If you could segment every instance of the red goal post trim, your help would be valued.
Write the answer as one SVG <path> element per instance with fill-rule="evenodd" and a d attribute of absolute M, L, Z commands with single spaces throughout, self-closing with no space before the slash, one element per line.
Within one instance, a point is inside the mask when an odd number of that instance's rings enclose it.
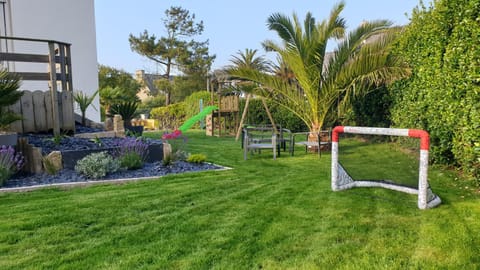
<path fill-rule="evenodd" d="M 420 149 L 423 150 L 429 150 L 429 133 L 423 130 L 413 129 L 409 129 L 408 134 L 409 137 L 420 138 Z"/>
<path fill-rule="evenodd" d="M 429 133 L 423 130 L 413 129 L 406 129 L 384 128 L 358 127 L 344 126 L 336 126 L 332 132 L 332 142 L 337 142 L 338 144 L 339 138 L 339 134 L 344 132 L 349 133 L 365 134 L 382 135 L 387 135 L 406 136 L 416 138 L 420 138 L 420 150 L 429 150 Z"/>

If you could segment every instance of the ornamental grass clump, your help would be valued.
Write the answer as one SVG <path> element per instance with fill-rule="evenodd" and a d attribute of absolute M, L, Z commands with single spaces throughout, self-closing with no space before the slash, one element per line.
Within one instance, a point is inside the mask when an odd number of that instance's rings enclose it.
<path fill-rule="evenodd" d="M 207 156 L 203 154 L 190 154 L 186 160 L 187 162 L 192 163 L 200 164 L 206 162 Z"/>
<path fill-rule="evenodd" d="M 11 176 L 17 172 L 23 167 L 24 163 L 24 157 L 20 152 L 16 152 L 13 147 L 9 146 L 1 145 L 0 148 L 0 186 L 2 186 Z"/>
<path fill-rule="evenodd" d="M 118 149 L 115 154 L 119 161 L 121 167 L 130 170 L 142 168 L 149 152 L 148 149 L 149 144 L 140 138 L 128 137 L 120 141 L 117 145 Z"/>
<path fill-rule="evenodd" d="M 75 169 L 76 172 L 85 176 L 91 179 L 98 179 L 103 177 L 110 173 L 116 172 L 120 167 L 119 161 L 113 159 L 113 157 L 105 151 L 102 152 L 94 153 L 86 156 L 77 162 Z"/>

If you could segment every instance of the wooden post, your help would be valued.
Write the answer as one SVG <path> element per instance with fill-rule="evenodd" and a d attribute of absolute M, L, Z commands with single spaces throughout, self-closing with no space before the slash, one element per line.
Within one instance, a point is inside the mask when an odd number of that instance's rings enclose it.
<path fill-rule="evenodd" d="M 66 49 L 64 44 L 59 44 L 59 56 L 60 64 L 59 62 L 60 68 L 60 77 L 62 89 L 60 90 L 63 91 L 67 90 L 68 86 L 67 85 L 66 66 L 66 54 L 65 56 Z"/>
<path fill-rule="evenodd" d="M 67 90 L 72 91 L 73 91 L 73 85 L 72 70 L 71 53 L 70 44 L 67 44 L 66 47 L 66 61 L 67 75 L 66 73 L 67 79 Z"/>
<path fill-rule="evenodd" d="M 49 77 L 50 75 L 50 79 L 51 89 L 50 87 L 51 94 L 52 112 L 53 128 L 53 132 L 55 136 L 59 136 L 60 134 L 60 123 L 59 116 L 57 92 L 56 73 L 55 49 L 55 46 L 53 42 L 49 42 L 49 56 L 50 72 Z"/>
<path fill-rule="evenodd" d="M 275 133 L 278 133 L 278 131 L 276 127 L 275 123 L 272 116 L 270 112 L 267 104 L 264 97 L 263 99 L 262 97 L 262 102 L 267 113 L 267 115 L 269 118 L 271 122 L 273 129 Z"/>
<path fill-rule="evenodd" d="M 249 102 L 251 97 L 251 94 L 247 94 L 246 101 L 244 109 L 243 113 L 242 111 L 242 116 L 238 127 L 236 136 L 235 140 L 238 141 L 241 131 L 243 125 L 248 109 Z"/>

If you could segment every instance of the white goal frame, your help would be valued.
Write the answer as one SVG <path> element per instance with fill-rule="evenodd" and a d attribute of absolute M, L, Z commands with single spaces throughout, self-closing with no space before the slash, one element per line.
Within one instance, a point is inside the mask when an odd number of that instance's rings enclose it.
<path fill-rule="evenodd" d="M 413 194 L 418 194 L 418 208 L 421 209 L 433 208 L 441 203 L 441 199 L 433 193 L 428 184 L 428 166 L 429 144 L 429 135 L 425 130 L 411 129 L 385 128 L 364 127 L 342 126 L 336 126 L 332 132 L 332 145 L 331 184 L 332 191 L 338 191 L 358 187 L 380 187 Z M 343 133 L 375 135 L 398 136 L 406 136 L 420 139 L 420 153 L 418 189 L 393 184 L 383 181 L 356 181 L 352 179 L 338 161 L 339 135 Z"/>

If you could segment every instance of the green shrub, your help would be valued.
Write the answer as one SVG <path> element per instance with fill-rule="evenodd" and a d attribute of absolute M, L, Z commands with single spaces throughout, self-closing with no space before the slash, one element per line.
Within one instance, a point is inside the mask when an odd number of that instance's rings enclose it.
<path fill-rule="evenodd" d="M 165 166 L 173 164 L 176 161 L 187 161 L 187 160 L 190 155 L 189 153 L 183 150 L 179 149 L 177 151 L 173 150 L 173 152 L 165 157 L 162 162 Z"/>
<path fill-rule="evenodd" d="M 185 122 L 186 118 L 186 107 L 184 101 L 179 103 L 171 104 L 167 106 L 163 107 L 158 107 L 151 110 L 150 114 L 150 118 L 157 119 L 159 120 L 159 128 L 162 130 L 172 130 L 177 128 Z"/>
<path fill-rule="evenodd" d="M 113 159 L 111 155 L 104 151 L 105 152 L 99 152 L 90 154 L 83 158 L 78 161 L 75 167 L 76 172 L 85 176 L 92 179 L 98 179 L 105 176 L 109 173 L 116 172 L 120 167 L 120 163 L 116 160 Z"/>
<path fill-rule="evenodd" d="M 174 152 L 173 153 L 173 157 L 172 155 L 173 161 L 175 161 L 179 160 L 184 161 L 188 158 L 189 154 L 189 153 L 184 150 L 180 149 L 179 149 Z"/>
<path fill-rule="evenodd" d="M 11 171 L 8 169 L 0 166 L 0 188 L 11 176 Z"/>
<path fill-rule="evenodd" d="M 120 165 L 123 168 L 125 168 L 129 170 L 133 170 L 142 168 L 144 163 L 141 156 L 137 153 L 133 152 L 129 152 L 119 157 Z"/>
<path fill-rule="evenodd" d="M 207 158 L 206 155 L 202 154 L 190 154 L 186 160 L 186 161 L 190 163 L 203 163 L 205 162 Z"/>
<path fill-rule="evenodd" d="M 390 111 L 392 104 L 392 98 L 389 90 L 385 87 L 381 87 L 363 95 L 359 95 L 353 98 L 352 103 L 352 108 L 342 124 L 372 127 L 390 127 L 391 123 L 390 118 Z"/>
<path fill-rule="evenodd" d="M 478 63 L 480 63 L 480 28 L 478 24 L 478 10 L 480 10 L 480 0 L 462 0 L 454 1 L 440 0 L 434 2 L 434 8 L 426 8 L 422 5 L 413 12 L 411 22 L 405 29 L 399 41 L 395 50 L 412 68 L 412 78 L 395 84 L 391 89 L 395 100 L 392 111 L 392 121 L 396 127 L 424 129 L 430 133 L 430 156 L 433 162 L 459 166 L 465 174 L 474 179 L 480 179 L 479 153 L 474 150 L 476 144 L 480 143 L 479 133 L 480 127 L 480 69 Z"/>
<path fill-rule="evenodd" d="M 128 126 L 130 125 L 130 121 L 136 116 L 138 104 L 135 100 L 135 102 L 126 102 L 115 104 L 113 104 L 110 108 L 110 115 L 114 115 L 117 114 L 121 115 L 123 120 L 124 120 L 124 125 Z"/>
<path fill-rule="evenodd" d="M 165 96 L 160 94 L 155 96 L 149 97 L 141 102 L 138 106 L 137 111 L 138 114 L 150 114 L 150 112 L 153 108 L 165 106 Z"/>

